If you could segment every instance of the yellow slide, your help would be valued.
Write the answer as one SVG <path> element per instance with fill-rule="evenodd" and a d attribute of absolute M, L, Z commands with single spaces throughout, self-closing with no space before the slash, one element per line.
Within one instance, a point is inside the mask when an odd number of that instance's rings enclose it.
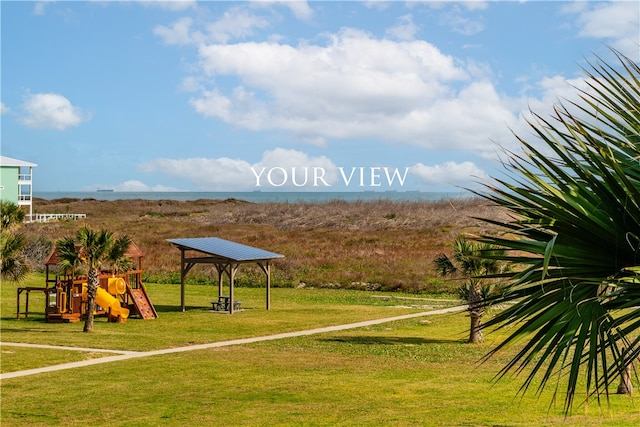
<path fill-rule="evenodd" d="M 99 287 L 96 294 L 96 304 L 106 310 L 110 310 L 110 314 L 114 316 L 119 316 L 124 319 L 128 318 L 130 311 L 126 308 L 120 306 L 120 301 L 105 290 L 103 288 Z M 120 278 L 109 278 L 109 291 L 113 290 L 115 294 L 123 294 L 126 290 L 126 284 L 124 280 Z"/>

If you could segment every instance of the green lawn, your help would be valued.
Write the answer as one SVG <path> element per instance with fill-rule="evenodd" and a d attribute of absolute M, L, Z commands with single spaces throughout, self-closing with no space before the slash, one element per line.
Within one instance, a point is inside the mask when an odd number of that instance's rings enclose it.
<path fill-rule="evenodd" d="M 551 392 L 545 392 L 540 399 L 530 396 L 515 398 L 521 379 L 509 379 L 494 385 L 492 378 L 509 356 L 505 354 L 482 365 L 477 362 L 500 337 L 489 335 L 487 343 L 473 347 L 465 343 L 468 320 L 464 313 L 419 318 L 330 333 L 251 344 L 148 357 L 2 380 L 2 426 L 77 425 L 81 424 L 131 426 L 183 425 L 312 426 L 354 425 L 531 426 L 559 424 L 570 426 L 636 426 L 640 415 L 640 405 L 625 396 L 612 395 L 609 406 L 598 407 L 596 401 L 576 409 L 571 417 L 564 419 L 561 398 L 556 407 L 549 407 Z M 178 312 L 179 286 L 149 284 L 148 289 L 161 317 L 154 320 L 131 319 L 122 325 L 97 319 L 95 333 L 82 334 L 82 324 L 46 324 L 36 310 L 43 302 L 30 304 L 34 311 L 28 319 L 15 320 L 15 286 L 2 283 L 2 340 L 124 350 L 149 350 L 313 328 L 411 313 L 430 308 L 441 308 L 454 302 L 417 299 L 415 295 L 382 294 L 351 291 L 300 289 L 273 289 L 271 311 L 264 310 L 264 289 L 238 288 L 236 295 L 247 309 L 231 315 L 208 312 L 208 304 L 217 289 L 198 285 L 187 288 L 187 313 Z M 2 372 L 7 372 L 107 355 L 103 353 L 37 349 L 2 346 Z"/>

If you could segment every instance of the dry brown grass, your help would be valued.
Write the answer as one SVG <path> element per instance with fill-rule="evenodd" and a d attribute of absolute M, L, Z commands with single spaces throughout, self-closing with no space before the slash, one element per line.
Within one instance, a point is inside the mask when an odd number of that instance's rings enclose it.
<path fill-rule="evenodd" d="M 64 199 L 48 200 L 35 199 L 34 204 L 37 213 L 86 213 L 88 218 L 82 221 L 65 221 L 43 224 L 30 224 L 24 227 L 25 233 L 33 239 L 43 235 L 52 242 L 62 237 L 71 235 L 80 227 L 86 224 L 96 229 L 105 228 L 119 234 L 128 234 L 145 253 L 144 268 L 148 279 L 174 281 L 179 277 L 179 252 L 164 239 L 180 237 L 219 237 L 284 254 L 285 258 L 274 263 L 273 279 L 277 286 L 315 286 L 396 289 L 436 292 L 451 290 L 453 285 L 435 278 L 432 261 L 439 252 L 448 252 L 452 241 L 458 233 L 478 233 L 490 231 L 487 224 L 474 218 L 495 218 L 502 213 L 496 208 L 479 199 L 430 202 L 396 202 L 390 201 L 356 202 L 334 201 L 323 203 L 250 203 L 234 199 L 185 201 L 163 200 L 132 200 L 100 201 L 92 199 Z M 257 269 L 242 267 L 240 282 L 263 282 Z M 206 280 L 213 275 L 205 268 L 199 265 L 194 277 Z"/>

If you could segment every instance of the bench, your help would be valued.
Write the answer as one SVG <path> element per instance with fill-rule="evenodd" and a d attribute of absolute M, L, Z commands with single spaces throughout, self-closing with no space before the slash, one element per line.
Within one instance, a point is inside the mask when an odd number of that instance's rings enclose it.
<path fill-rule="evenodd" d="M 218 301 L 211 301 L 213 311 L 229 311 L 229 306 L 230 296 L 219 296 Z M 240 310 L 242 307 L 242 301 L 234 301 L 234 307 L 233 305 L 234 310 Z"/>

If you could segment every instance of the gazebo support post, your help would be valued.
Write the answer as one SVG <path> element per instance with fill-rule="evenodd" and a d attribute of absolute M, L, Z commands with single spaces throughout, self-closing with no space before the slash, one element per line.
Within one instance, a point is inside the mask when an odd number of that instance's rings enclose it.
<path fill-rule="evenodd" d="M 235 277 L 238 266 L 238 264 L 234 264 L 236 265 L 229 265 L 230 286 L 229 313 L 229 314 L 233 314 L 234 310 L 234 289 Z"/>
<path fill-rule="evenodd" d="M 222 295 L 222 288 L 223 272 L 223 268 L 220 264 L 216 263 L 215 266 L 218 273 L 218 297 L 221 297 Z"/>
<path fill-rule="evenodd" d="M 257 262 L 258 265 L 262 270 L 265 274 L 266 278 L 266 309 L 269 310 L 270 308 L 270 265 L 269 261 L 266 261 L 265 264 L 260 263 L 262 262 Z"/>
<path fill-rule="evenodd" d="M 268 260 L 266 263 L 266 277 L 267 275 L 266 282 L 266 310 L 270 310 L 270 288 L 271 284 L 270 275 L 270 264 Z"/>
<path fill-rule="evenodd" d="M 187 273 L 185 270 L 186 270 L 185 265 L 185 251 L 181 249 L 181 305 L 181 311 L 184 312 L 186 311 L 185 306 L 185 277 Z"/>
<path fill-rule="evenodd" d="M 195 264 L 191 262 L 187 262 L 185 255 L 185 251 L 181 249 L 181 269 L 180 267 L 181 273 L 181 311 L 184 312 L 186 311 L 185 298 L 185 286 L 186 276 L 190 270 Z"/>

